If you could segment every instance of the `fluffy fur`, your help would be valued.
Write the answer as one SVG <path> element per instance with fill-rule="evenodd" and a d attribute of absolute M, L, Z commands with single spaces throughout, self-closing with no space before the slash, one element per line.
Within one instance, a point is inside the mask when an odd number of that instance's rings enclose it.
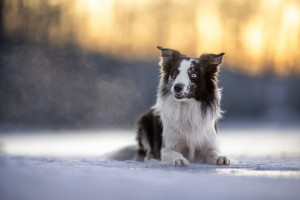
<path fill-rule="evenodd" d="M 218 68 L 224 54 L 204 54 L 197 58 L 191 58 L 183 55 L 178 51 L 161 47 L 157 48 L 161 50 L 160 66 L 161 70 L 161 77 L 158 89 L 157 102 L 148 112 L 141 116 L 137 122 L 138 134 L 137 138 L 139 145 L 139 149 L 137 153 L 137 160 L 156 158 L 175 166 L 187 166 L 191 162 L 214 164 L 229 164 L 230 160 L 220 154 L 217 135 L 217 122 L 221 115 L 220 103 L 221 97 L 221 92 L 217 85 L 217 78 Z"/>

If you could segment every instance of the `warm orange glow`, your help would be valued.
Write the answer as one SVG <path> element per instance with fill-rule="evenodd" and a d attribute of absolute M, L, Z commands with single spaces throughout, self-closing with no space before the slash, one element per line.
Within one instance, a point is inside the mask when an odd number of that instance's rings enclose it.
<path fill-rule="evenodd" d="M 32 40 L 41 41 L 47 40 L 51 44 L 61 46 L 71 41 L 90 51 L 95 51 L 122 59 L 134 60 L 153 59 L 158 56 L 158 52 L 154 47 L 158 45 L 177 49 L 186 54 L 193 56 L 199 56 L 202 52 L 226 53 L 225 61 L 231 69 L 256 74 L 265 71 L 272 71 L 278 74 L 287 75 L 300 72 L 300 2 L 296 0 L 213 0 L 209 1 L 201 0 L 172 1 L 152 0 L 39 0 L 18 0 L 14 1 L 6 0 L 4 4 L 4 27 L 7 35 L 12 36 L 21 34 Z"/>
<path fill-rule="evenodd" d="M 198 8 L 197 17 L 197 32 L 199 36 L 198 39 L 197 51 L 197 55 L 199 55 L 204 52 L 217 52 L 222 51 L 221 44 L 222 46 L 222 38 L 223 32 L 222 25 L 220 21 L 220 17 L 215 9 L 215 8 L 214 4 L 206 4 L 206 6 L 202 6 Z"/>
<path fill-rule="evenodd" d="M 299 24 L 299 11 L 296 7 L 292 5 L 288 5 L 288 7 L 287 5 L 284 11 L 284 22 L 291 25 L 292 26 L 298 26 Z"/>
<path fill-rule="evenodd" d="M 248 52 L 248 56 L 251 60 L 252 64 L 251 70 L 252 68 L 253 72 L 257 72 L 261 70 L 258 67 L 260 66 L 263 59 L 264 45 L 264 41 L 262 28 L 256 23 L 254 23 L 245 28 L 244 38 L 244 42 L 246 45 L 246 51 Z"/>

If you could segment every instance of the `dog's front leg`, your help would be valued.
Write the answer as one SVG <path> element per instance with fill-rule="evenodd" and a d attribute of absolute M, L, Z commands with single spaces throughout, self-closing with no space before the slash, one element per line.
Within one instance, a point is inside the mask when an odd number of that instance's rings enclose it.
<path fill-rule="evenodd" d="M 162 162 L 167 162 L 165 163 L 171 164 L 176 167 L 182 167 L 187 166 L 191 163 L 185 158 L 184 158 L 182 154 L 174 150 L 169 149 L 167 148 L 163 148 L 161 152 L 162 160 Z"/>
<path fill-rule="evenodd" d="M 210 149 L 207 151 L 206 158 L 206 163 L 214 165 L 228 165 L 230 164 L 230 160 L 225 156 L 221 156 L 218 150 L 214 149 Z"/>
<path fill-rule="evenodd" d="M 219 150 L 219 145 L 218 141 L 217 134 L 214 127 L 212 125 L 211 129 L 206 132 L 206 133 L 208 136 L 202 148 L 203 148 L 203 152 L 205 160 L 205 161 L 207 164 L 218 165 L 228 165 L 230 164 L 230 160 L 225 156 L 222 156 Z"/>
<path fill-rule="evenodd" d="M 189 149 L 186 142 L 182 137 L 177 130 L 167 125 L 166 124 L 163 128 L 163 147 L 161 150 L 161 161 L 170 164 L 174 165 L 172 166 L 181 167 L 187 166 L 190 164 L 189 160 L 185 159 L 187 158 L 189 153 Z"/>
<path fill-rule="evenodd" d="M 230 164 L 230 160 L 225 156 L 222 156 L 219 150 L 218 143 L 217 139 L 218 141 L 217 135 L 214 129 L 212 129 L 210 133 L 210 137 L 211 136 L 209 140 L 207 140 L 205 150 L 205 157 L 206 163 L 214 165 L 228 165 Z"/>

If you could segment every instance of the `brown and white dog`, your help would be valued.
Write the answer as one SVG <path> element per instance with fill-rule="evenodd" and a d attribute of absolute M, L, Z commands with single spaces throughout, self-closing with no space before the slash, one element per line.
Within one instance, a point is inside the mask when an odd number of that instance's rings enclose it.
<path fill-rule="evenodd" d="M 179 51 L 161 47 L 157 47 L 161 52 L 161 59 L 159 64 L 161 69 L 161 77 L 158 89 L 157 100 L 156 104 L 146 113 L 139 118 L 137 122 L 137 138 L 139 145 L 137 156 L 144 159 L 160 159 L 164 162 L 176 166 L 188 166 L 190 162 L 224 165 L 230 164 L 230 160 L 220 154 L 218 145 L 217 128 L 217 122 L 221 115 L 220 102 L 221 96 L 221 92 L 217 85 L 217 78 L 218 68 L 222 60 L 224 53 L 216 54 L 204 54 L 197 58 L 193 58 L 182 55 Z"/>

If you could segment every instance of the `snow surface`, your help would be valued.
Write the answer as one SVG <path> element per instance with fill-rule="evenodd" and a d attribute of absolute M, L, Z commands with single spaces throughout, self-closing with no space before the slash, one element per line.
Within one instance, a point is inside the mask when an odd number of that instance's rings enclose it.
<path fill-rule="evenodd" d="M 135 134 L 135 130 L 68 130 L 46 131 L 32 131 L 28 132 L 24 131 L 14 132 L 0 132 L 0 151 L 12 155 L 35 156 L 73 157 L 95 157 L 129 145 L 136 145 Z M 225 155 L 231 157 L 265 158 L 300 157 L 300 128 L 271 128 L 251 127 L 253 128 L 226 129 L 220 128 L 219 133 L 221 152 Z"/>
<path fill-rule="evenodd" d="M 143 200 L 153 199 L 157 200 L 164 199 L 244 199 L 300 199 L 300 163 L 299 130 L 262 130 L 250 129 L 248 130 L 229 130 L 221 135 L 221 147 L 228 157 L 235 157 L 235 162 L 228 166 L 217 166 L 202 164 L 192 164 L 188 167 L 178 168 L 163 164 L 158 161 L 138 162 L 127 160 L 131 158 L 136 146 L 129 146 L 135 144 L 133 130 L 125 131 L 83 131 L 79 133 L 61 132 L 33 133 L 9 133 L 0 135 L 0 200 L 104 200 L 108 199 Z M 116 151 L 112 151 L 125 146 L 127 147 Z M 125 161 L 110 160 L 114 158 Z"/>
<path fill-rule="evenodd" d="M 46 200 L 51 199 L 78 200 L 83 199 L 87 200 L 118 199 L 141 199 L 145 200 L 156 199 L 271 199 L 299 199 L 300 195 L 300 159 L 287 159 L 241 160 L 239 163 L 228 166 L 215 166 L 200 164 L 192 164 L 188 167 L 184 168 L 176 168 L 171 166 L 163 165 L 156 161 L 145 162 L 125 161 L 105 161 L 98 159 L 66 159 L 43 157 L 21 157 L 2 155 L 0 157 L 0 200 Z"/>

